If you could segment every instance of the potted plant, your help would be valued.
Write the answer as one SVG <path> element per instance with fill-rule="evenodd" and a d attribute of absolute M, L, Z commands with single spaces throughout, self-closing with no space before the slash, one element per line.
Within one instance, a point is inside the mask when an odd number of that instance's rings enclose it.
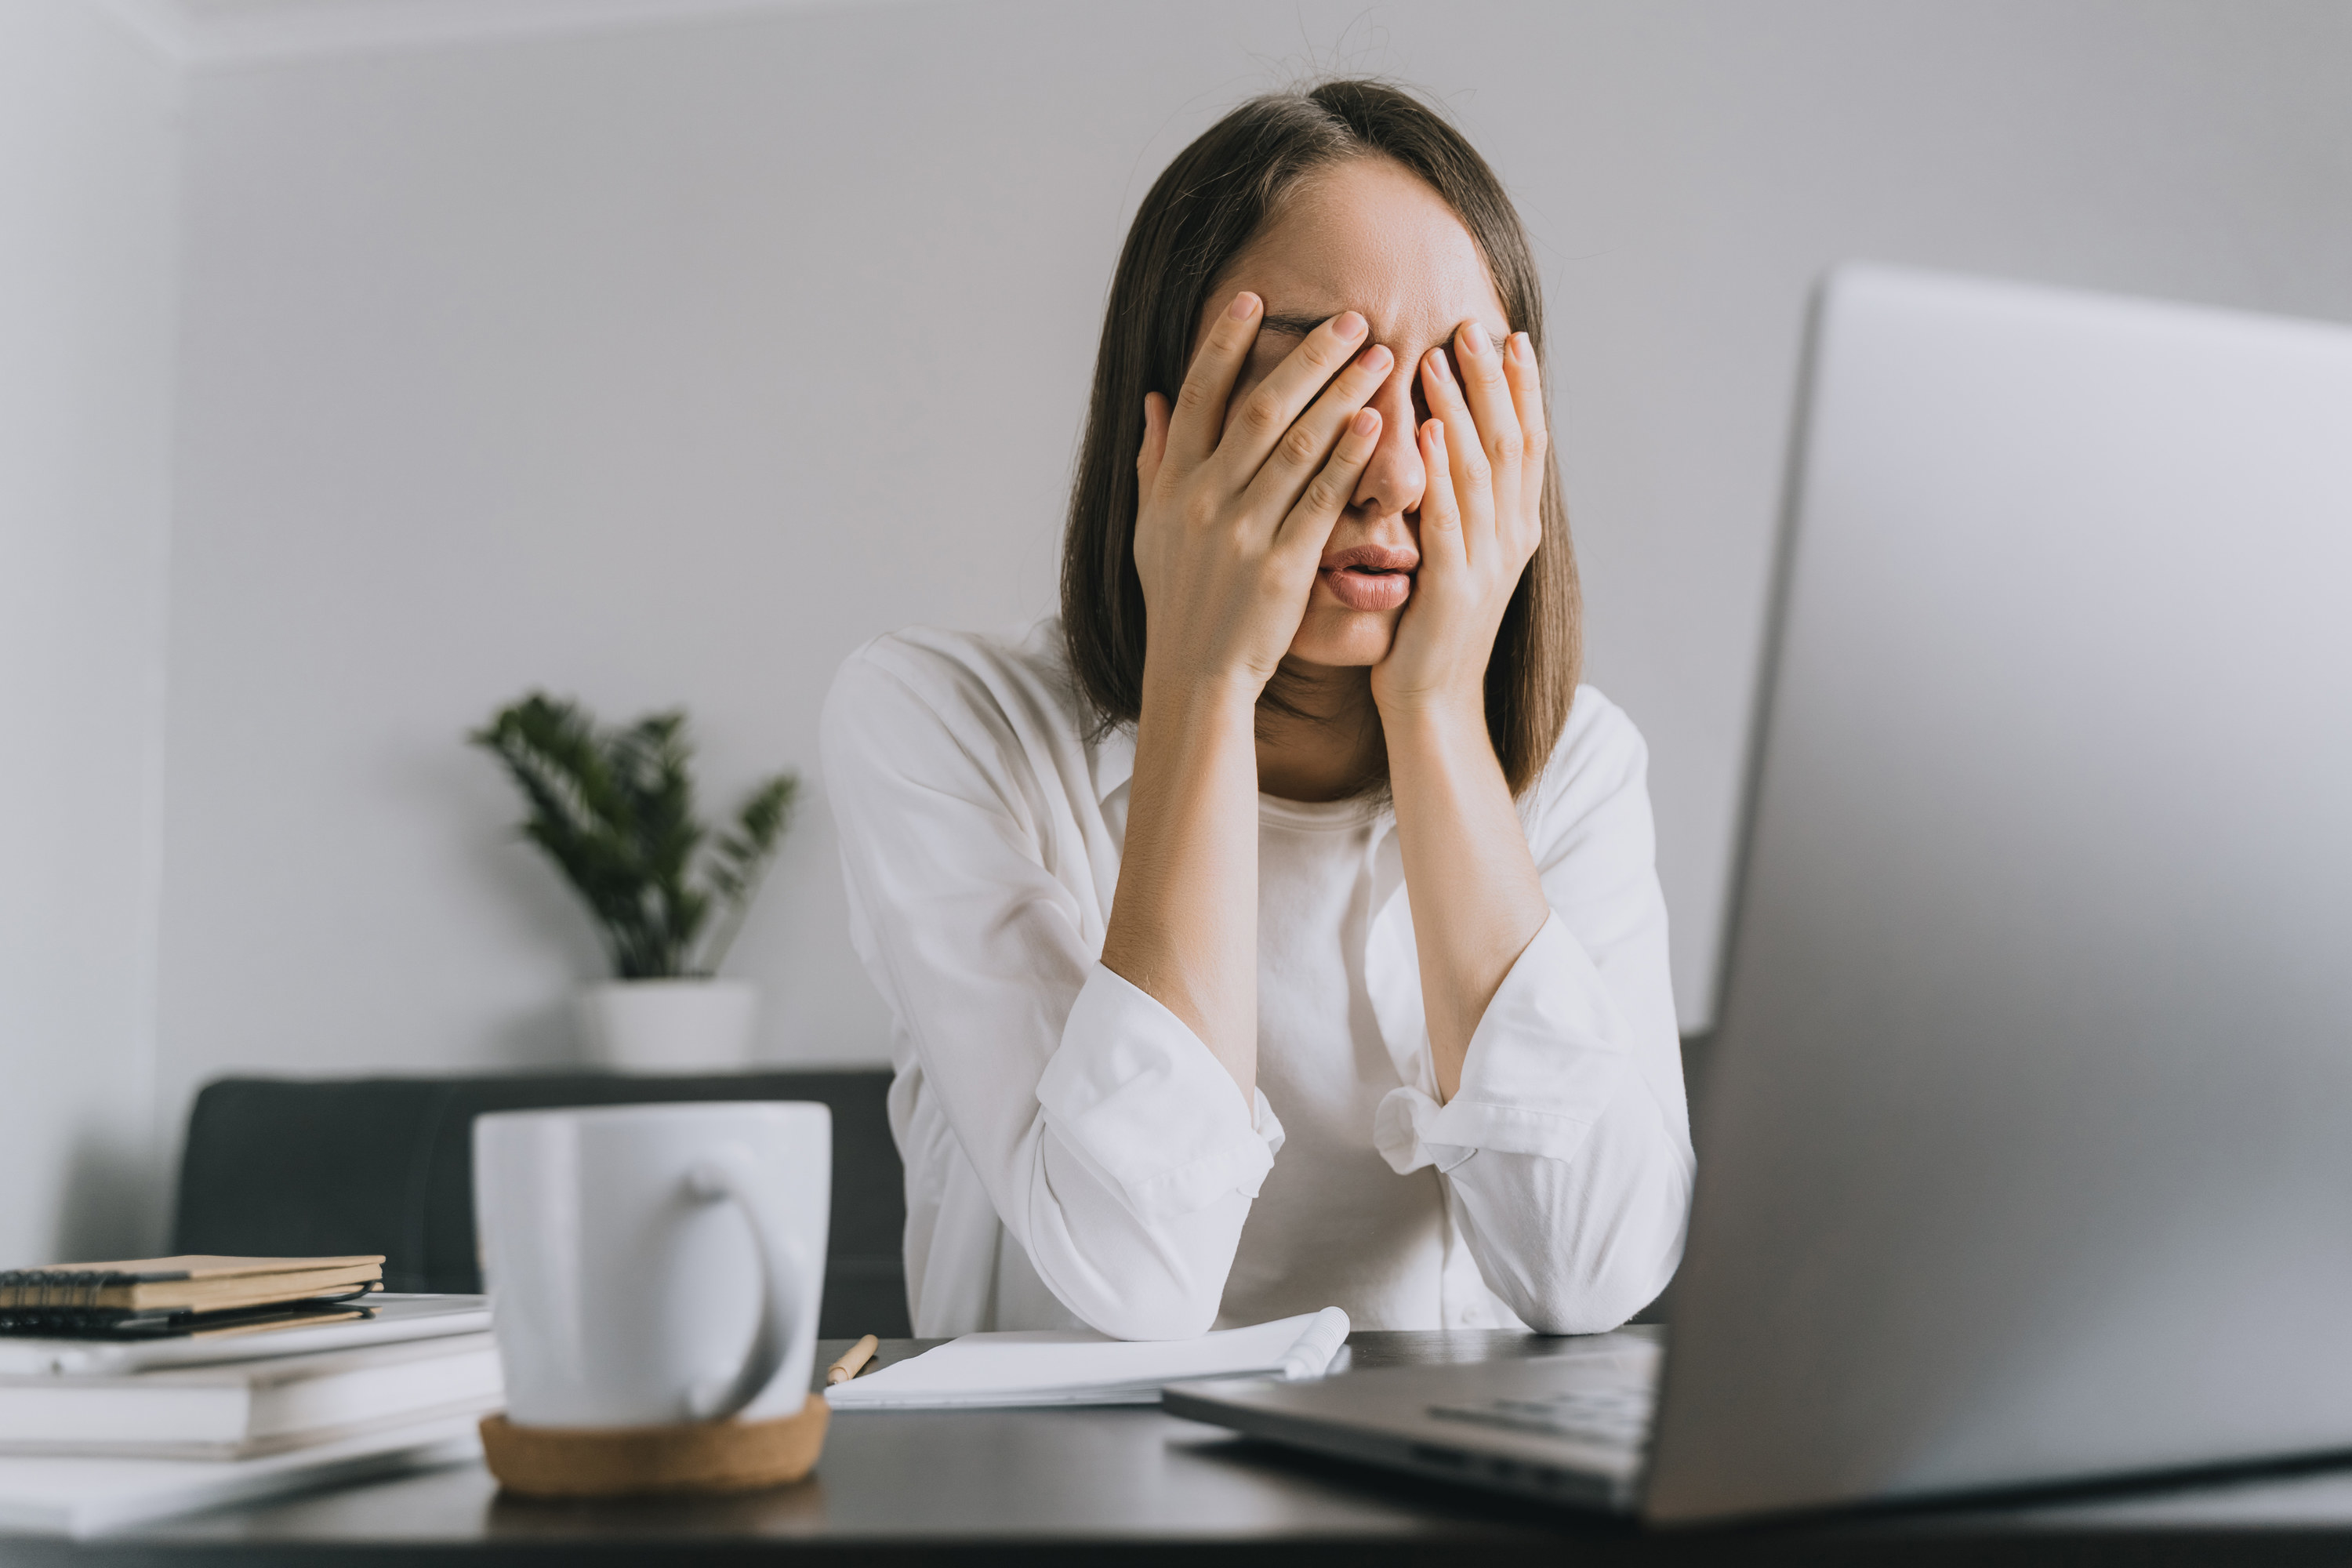
<path fill-rule="evenodd" d="M 751 791 L 727 828 L 714 835 L 697 818 L 684 710 L 651 714 L 625 728 L 604 730 L 577 703 L 535 692 L 499 711 L 468 740 L 497 755 L 523 794 L 529 809 L 520 832 L 545 853 L 590 910 L 610 959 L 613 979 L 583 988 L 578 1008 L 591 1058 L 618 1068 L 675 1070 L 737 1068 L 748 1061 L 757 997 L 750 984 L 716 977 L 788 825 L 800 781 L 793 773 L 776 774 Z"/>

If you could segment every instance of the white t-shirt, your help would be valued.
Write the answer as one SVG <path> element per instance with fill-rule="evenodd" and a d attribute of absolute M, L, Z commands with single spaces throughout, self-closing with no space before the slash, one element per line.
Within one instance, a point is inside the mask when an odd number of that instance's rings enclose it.
<path fill-rule="evenodd" d="M 1372 1139 L 1380 1100 L 1402 1085 L 1373 1019 L 1363 969 L 1371 899 L 1376 814 L 1357 802 L 1311 805 L 1260 796 L 1259 895 L 1258 1081 L 1286 1134 L 1244 1225 L 1223 1298 L 1219 1326 L 1237 1326 L 1339 1305 L 1358 1328 L 1428 1328 L 1441 1321 L 1446 1224 L 1444 1182 L 1431 1165 L 1400 1174 L 1384 1161 Z"/>
<path fill-rule="evenodd" d="M 1513 964 L 1473 1034 L 1457 1093 L 1440 1104 L 1425 1031 L 1411 914 L 1391 812 L 1261 800 L 1259 1088 L 1251 1100 L 1180 1018 L 1099 963 L 1124 837 L 1133 736 L 1092 723 L 1066 668 L 1058 624 L 1047 620 L 1016 639 L 915 630 L 876 640 L 845 660 L 825 707 L 821 734 L 827 799 L 839 826 L 854 945 L 893 1014 L 892 1125 L 906 1165 L 909 1298 L 918 1335 L 1087 1324 L 1123 1338 L 1163 1338 L 1339 1303 L 1362 1327 L 1530 1326 L 1552 1333 L 1613 1328 L 1656 1296 L 1679 1261 L 1693 1173 L 1640 736 L 1599 692 L 1580 689 L 1559 745 L 1519 807 L 1551 916 Z"/>

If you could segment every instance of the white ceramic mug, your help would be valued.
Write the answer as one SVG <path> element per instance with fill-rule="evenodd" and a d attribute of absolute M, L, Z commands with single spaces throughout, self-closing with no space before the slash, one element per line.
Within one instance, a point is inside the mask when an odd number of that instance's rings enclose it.
<path fill-rule="evenodd" d="M 614 1429 L 742 1415 L 752 1420 L 798 1412 L 809 1387 L 831 1200 L 830 1109 L 823 1104 L 750 1101 L 614 1106 L 492 1113 L 478 1118 L 473 1131 L 475 1210 L 511 1423 L 530 1426 Z"/>

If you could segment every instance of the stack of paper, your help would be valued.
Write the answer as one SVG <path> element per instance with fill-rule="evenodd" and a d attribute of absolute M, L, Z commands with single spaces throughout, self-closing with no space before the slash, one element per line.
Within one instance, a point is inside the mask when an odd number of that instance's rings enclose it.
<path fill-rule="evenodd" d="M 468 1460 L 480 1455 L 476 1416 L 467 1416 L 345 1439 L 320 1447 L 235 1461 L 150 1458 L 23 1457 L 0 1458 L 0 1529 L 86 1535 L 202 1509 Z"/>
<path fill-rule="evenodd" d="M 826 1389 L 826 1398 L 836 1410 L 1084 1405 L 1156 1404 L 1166 1384 L 1202 1378 L 1265 1375 L 1293 1380 L 1323 1376 L 1349 1332 L 1349 1319 L 1338 1307 L 1317 1312 L 1173 1342 L 1123 1342 L 1085 1330 L 985 1332 L 966 1335 L 916 1357 Z"/>
<path fill-rule="evenodd" d="M 368 1476 L 460 1460 L 478 1453 L 477 1420 L 503 1403 L 499 1365 L 483 1297 L 377 1296 L 365 1321 L 232 1335 L 132 1342 L 0 1338 L 0 1527 L 84 1533 L 204 1507 Z"/>

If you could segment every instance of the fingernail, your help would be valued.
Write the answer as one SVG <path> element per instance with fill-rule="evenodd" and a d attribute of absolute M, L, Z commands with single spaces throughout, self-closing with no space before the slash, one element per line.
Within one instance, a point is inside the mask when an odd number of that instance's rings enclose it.
<path fill-rule="evenodd" d="M 1362 335 L 1366 330 L 1365 319 L 1358 312 L 1349 310 L 1336 318 L 1335 326 L 1340 336 L 1351 341 Z"/>
<path fill-rule="evenodd" d="M 1393 354 L 1385 345 L 1374 344 L 1361 357 L 1361 363 L 1369 373 L 1384 374 L 1393 362 Z"/>
<path fill-rule="evenodd" d="M 1474 320 L 1465 327 L 1463 335 L 1467 345 L 1473 353 L 1483 355 L 1489 352 L 1492 346 L 1490 338 L 1482 325 Z"/>
<path fill-rule="evenodd" d="M 1433 418 L 1423 426 L 1433 445 L 1442 452 L 1444 447 L 1444 428 L 1442 422 Z"/>
<path fill-rule="evenodd" d="M 1433 375 L 1442 381 L 1450 380 L 1450 368 L 1447 363 L 1445 356 L 1442 350 L 1432 350 L 1428 356 L 1428 363 Z"/>
<path fill-rule="evenodd" d="M 1359 411 L 1352 421 L 1351 429 L 1357 437 L 1370 437 L 1376 431 L 1381 418 L 1375 410 L 1366 408 Z"/>
<path fill-rule="evenodd" d="M 1509 347 L 1513 358 L 1524 364 L 1532 364 L 1534 358 L 1531 339 L 1528 333 L 1521 331 L 1513 334 L 1509 341 Z"/>
<path fill-rule="evenodd" d="M 1245 320 L 1254 312 L 1258 302 L 1255 295 L 1245 291 L 1237 295 L 1231 306 L 1229 313 L 1234 320 Z"/>

